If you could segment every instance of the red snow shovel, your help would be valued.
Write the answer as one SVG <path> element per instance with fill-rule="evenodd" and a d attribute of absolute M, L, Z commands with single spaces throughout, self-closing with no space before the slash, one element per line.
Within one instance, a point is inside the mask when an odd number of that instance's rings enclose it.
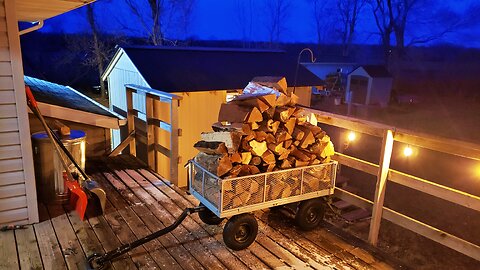
<path fill-rule="evenodd" d="M 71 193 L 70 201 L 72 208 L 74 208 L 83 221 L 87 207 L 88 201 L 87 195 L 78 182 L 73 176 L 67 163 L 64 158 L 62 150 L 55 140 L 54 135 L 41 114 L 35 99 L 29 87 L 27 86 L 25 87 L 26 93 L 28 106 L 37 117 L 40 121 L 46 133 L 50 139 L 53 146 L 60 159 L 65 170 L 64 175 L 65 184 Z"/>

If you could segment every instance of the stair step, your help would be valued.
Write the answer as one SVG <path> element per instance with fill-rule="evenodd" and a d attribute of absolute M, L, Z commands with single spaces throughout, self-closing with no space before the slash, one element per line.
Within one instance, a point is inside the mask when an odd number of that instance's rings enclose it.
<path fill-rule="evenodd" d="M 371 212 L 361 208 L 358 208 L 358 209 L 345 213 L 341 215 L 345 220 L 352 222 L 357 220 L 364 219 L 371 216 Z"/>
<path fill-rule="evenodd" d="M 353 205 L 348 202 L 341 200 L 338 201 L 333 203 L 332 205 L 338 209 L 342 210 L 352 206 Z"/>
<path fill-rule="evenodd" d="M 346 186 L 349 180 L 349 178 L 344 176 L 338 175 L 337 176 L 335 181 L 335 185 L 338 187 L 342 187 Z"/>

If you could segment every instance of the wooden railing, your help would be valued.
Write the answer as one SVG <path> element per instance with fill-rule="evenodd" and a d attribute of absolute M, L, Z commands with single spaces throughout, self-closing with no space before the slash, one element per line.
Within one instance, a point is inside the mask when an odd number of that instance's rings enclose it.
<path fill-rule="evenodd" d="M 114 149 L 110 155 L 116 155 L 122 151 L 125 147 L 129 146 L 130 154 L 137 156 L 137 143 L 141 142 L 146 145 L 147 153 L 147 162 L 150 168 L 159 172 L 159 167 L 164 165 L 160 160 L 160 155 L 169 159 L 169 166 L 168 170 L 169 179 L 173 184 L 177 184 L 178 180 L 178 158 L 179 160 L 178 141 L 179 132 L 178 123 L 178 111 L 179 101 L 182 97 L 142 86 L 127 84 L 126 89 L 127 119 L 128 135 L 116 149 Z M 145 96 L 145 111 L 139 111 L 134 108 L 133 97 L 134 92 L 140 96 Z M 140 113 L 145 114 L 146 122 L 146 129 L 142 132 L 135 126 L 136 118 L 138 118 Z"/>
<path fill-rule="evenodd" d="M 379 165 L 341 153 L 336 153 L 334 158 L 342 165 L 376 176 L 376 187 L 373 201 L 364 198 L 337 187 L 335 192 L 335 196 L 354 205 L 365 209 L 372 210 L 372 216 L 369 233 L 368 242 L 377 246 L 381 219 L 383 218 L 389 221 L 480 261 L 480 246 L 453 235 L 384 206 L 385 192 L 387 180 L 436 197 L 480 212 L 480 197 L 401 172 L 390 168 L 390 162 L 394 142 L 399 142 L 466 158 L 480 161 L 480 146 L 478 145 L 450 139 L 438 138 L 397 129 L 393 127 L 376 123 L 306 108 L 306 112 L 314 114 L 317 122 L 337 127 L 382 138 L 382 145 Z"/>

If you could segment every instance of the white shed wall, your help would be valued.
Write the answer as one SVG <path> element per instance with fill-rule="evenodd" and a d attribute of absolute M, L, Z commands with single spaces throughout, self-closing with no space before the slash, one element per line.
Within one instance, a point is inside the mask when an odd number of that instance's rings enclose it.
<path fill-rule="evenodd" d="M 121 53 L 117 62 L 110 73 L 107 78 L 109 90 L 110 109 L 126 117 L 126 93 L 125 84 L 134 84 L 147 87 L 150 87 L 125 53 Z M 134 94 L 133 98 L 134 108 L 144 113 L 145 113 L 145 97 Z M 121 143 L 120 130 L 112 130 L 112 150 Z M 139 118 L 145 120 L 145 115 L 139 114 Z M 123 112 L 119 111 L 120 108 Z"/>
<path fill-rule="evenodd" d="M 393 81 L 392 78 L 374 78 L 372 81 L 371 90 L 370 103 L 368 104 L 386 106 L 388 103 L 390 99 L 391 90 Z"/>

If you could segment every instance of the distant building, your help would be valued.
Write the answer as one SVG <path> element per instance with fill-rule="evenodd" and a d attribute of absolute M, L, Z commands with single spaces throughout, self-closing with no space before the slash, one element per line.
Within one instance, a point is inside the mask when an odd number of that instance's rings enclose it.
<path fill-rule="evenodd" d="M 201 132 L 211 131 L 211 125 L 217 121 L 220 105 L 226 101 L 227 92 L 241 90 L 256 76 L 271 76 L 286 77 L 289 88 L 293 87 L 297 61 L 291 62 L 284 51 L 218 48 L 207 48 L 137 46 L 120 48 L 103 74 L 102 79 L 108 82 L 110 106 L 112 110 L 122 115 L 126 116 L 126 85 L 134 85 L 143 87 L 142 91 L 152 91 L 171 98 L 169 102 L 175 106 L 157 106 L 160 115 L 168 115 L 168 119 L 161 122 L 160 128 L 166 137 L 160 149 L 167 154 L 160 157 L 155 169 L 163 176 L 174 183 L 182 186 L 186 185 L 186 172 L 183 166 L 187 160 L 196 155 L 197 151 L 193 146 L 200 138 Z M 301 98 L 299 103 L 306 106 L 310 106 L 311 86 L 323 85 L 323 81 L 303 67 L 299 65 L 295 93 Z M 133 94 L 133 107 L 138 113 L 138 120 L 145 122 L 146 116 L 145 94 Z M 146 150 L 145 139 L 137 132 L 137 157 L 146 160 Z M 113 147 L 117 146 L 128 134 L 127 129 L 119 131 L 112 130 L 112 137 Z M 169 122 L 170 116 L 179 114 L 176 123 Z M 169 162 L 178 162 L 178 168 L 171 167 Z M 170 157 L 178 155 L 179 161 L 172 161 Z M 179 132 L 172 130 L 172 126 L 178 126 Z M 169 152 L 178 147 L 178 154 Z M 178 175 L 172 174 L 172 170 L 178 170 Z M 142 127 L 141 123 L 135 126 Z"/>
<path fill-rule="evenodd" d="M 378 65 L 363 65 L 355 69 L 348 75 L 347 84 L 347 91 L 349 94 L 351 103 L 363 105 L 374 105 L 387 106 L 389 102 L 393 80 L 391 75 L 384 66 Z"/>

